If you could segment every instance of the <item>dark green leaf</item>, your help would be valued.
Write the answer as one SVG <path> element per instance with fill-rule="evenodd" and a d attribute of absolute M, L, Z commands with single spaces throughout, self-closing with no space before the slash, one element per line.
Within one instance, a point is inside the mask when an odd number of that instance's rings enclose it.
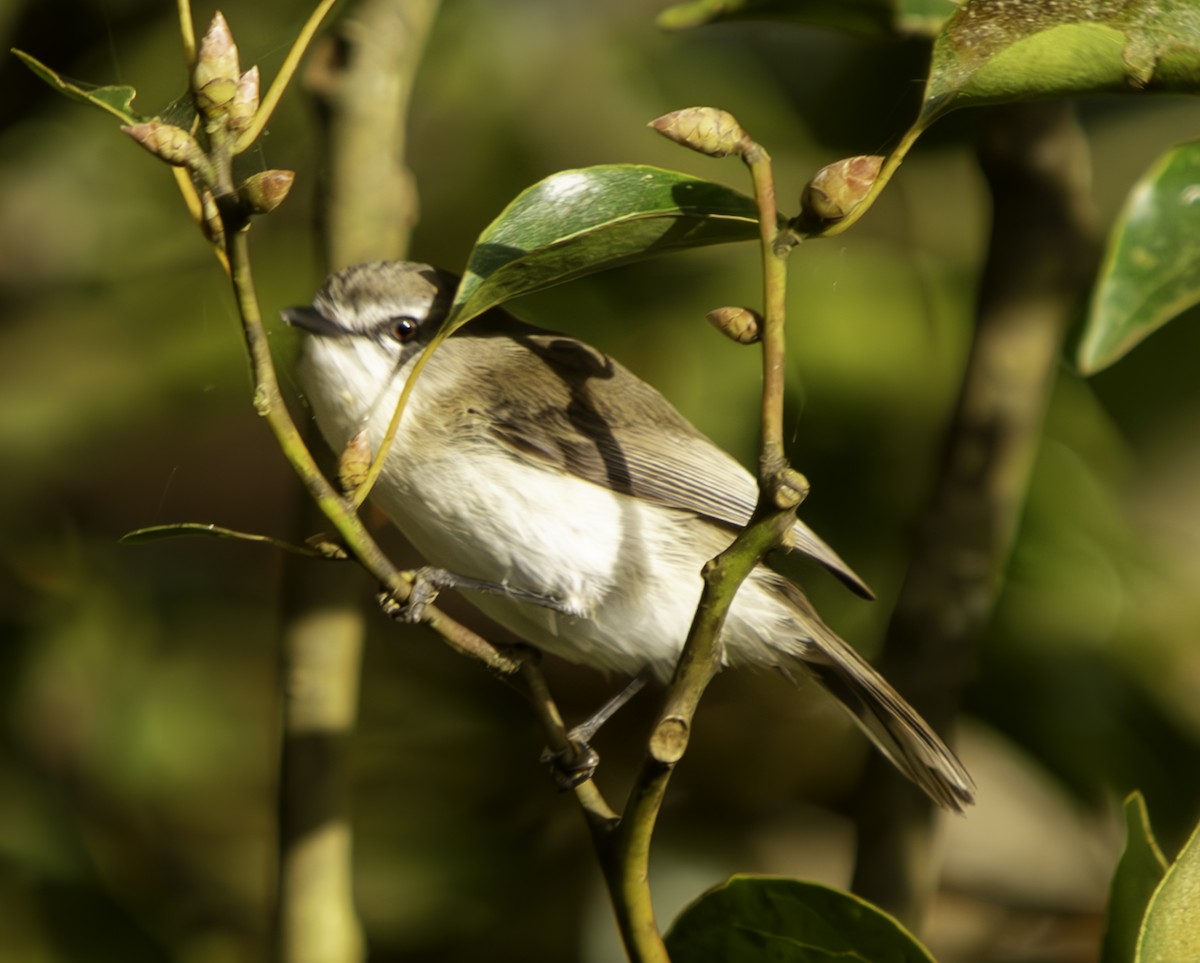
<path fill-rule="evenodd" d="M 73 99 L 101 108 L 127 124 L 134 124 L 144 119 L 131 110 L 131 105 L 135 95 L 134 88 L 126 86 L 94 86 L 69 81 L 31 56 L 14 48 L 13 53 L 40 78 L 53 88 Z"/>
<path fill-rule="evenodd" d="M 721 185 L 679 173 L 646 166 L 610 165 L 558 172 L 526 189 L 486 228 L 476 241 L 447 323 L 446 332 L 502 302 L 605 268 L 684 248 L 758 238 L 757 209 L 753 200 Z"/>
<path fill-rule="evenodd" d="M 1107 920 L 1100 963 L 1126 963 L 1133 959 L 1142 922 L 1148 903 L 1167 870 L 1167 863 L 1153 835 L 1142 795 L 1135 792 L 1126 799 L 1124 809 L 1126 829 L 1125 848 L 1111 882 Z"/>
<path fill-rule="evenodd" d="M 679 916 L 665 940 L 673 963 L 734 960 L 744 963 L 768 960 L 783 963 L 934 963 L 927 950 L 891 916 L 849 893 L 813 883 L 776 878 L 737 876 L 702 896 Z"/>
<path fill-rule="evenodd" d="M 1200 829 L 1198 825 L 1181 853 L 1167 871 L 1151 900 L 1146 913 L 1134 963 L 1175 963 L 1200 960 Z"/>
<path fill-rule="evenodd" d="M 1192 92 L 1200 88 L 1200 7 L 1192 0 L 1044 0 L 1040 2 L 1013 2 L 1009 0 L 969 0 L 944 25 L 935 42 L 921 121 L 925 125 L 948 109 L 985 103 L 1095 92 L 1151 88 Z"/>
<path fill-rule="evenodd" d="M 721 20 L 752 19 L 786 20 L 869 35 L 932 35 L 956 8 L 953 0 L 691 0 L 668 7 L 659 15 L 658 24 L 667 29 L 681 29 Z"/>
<path fill-rule="evenodd" d="M 1093 374 L 1116 361 L 1149 334 L 1191 306 L 1200 303 L 1200 142 L 1192 142 L 1172 150 L 1135 184 L 1112 231 L 1078 352 L 1078 365 L 1084 373 Z"/>
<path fill-rule="evenodd" d="M 148 527 L 130 532 L 120 538 L 123 543 L 136 544 L 176 537 L 209 537 L 221 539 L 245 541 L 271 545 L 286 552 L 311 557 L 335 559 L 347 557 L 344 549 L 331 543 L 318 540 L 304 546 L 296 545 L 268 536 L 237 531 L 206 523 L 175 523 Z"/>

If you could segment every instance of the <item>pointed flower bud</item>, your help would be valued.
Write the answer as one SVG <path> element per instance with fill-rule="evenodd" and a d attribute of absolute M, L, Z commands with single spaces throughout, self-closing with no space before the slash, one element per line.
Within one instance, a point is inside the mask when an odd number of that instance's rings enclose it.
<path fill-rule="evenodd" d="M 205 117 L 211 120 L 223 116 L 227 111 L 237 91 L 240 72 L 237 48 L 223 15 L 218 11 L 202 39 L 197 52 L 197 59 L 192 78 L 192 87 L 198 108 Z"/>
<path fill-rule="evenodd" d="M 244 73 L 238 81 L 233 98 L 229 106 L 227 122 L 228 129 L 234 133 L 240 133 L 249 127 L 258 109 L 259 103 L 260 82 L 258 67 L 254 66 Z"/>
<path fill-rule="evenodd" d="M 267 170 L 252 175 L 245 180 L 238 190 L 238 196 L 251 214 L 264 214 L 273 210 L 281 204 L 286 197 L 294 180 L 295 172 L 286 170 Z"/>
<path fill-rule="evenodd" d="M 344 493 L 350 493 L 356 491 L 366 479 L 372 459 L 369 438 L 365 428 L 353 436 L 339 455 L 337 471 L 339 483 Z"/>
<path fill-rule="evenodd" d="M 711 310 L 706 316 L 708 321 L 716 328 L 728 337 L 742 344 L 751 344 L 760 341 L 763 321 L 760 314 L 752 309 L 744 307 L 729 306 Z"/>
<path fill-rule="evenodd" d="M 673 141 L 709 156 L 722 157 L 732 154 L 742 154 L 754 143 L 732 114 L 726 111 L 709 107 L 692 107 L 666 114 L 650 122 L 649 126 Z"/>
<path fill-rule="evenodd" d="M 150 121 L 121 127 L 122 131 L 130 136 L 146 150 L 173 166 L 185 166 L 191 169 L 198 169 L 207 165 L 207 159 L 201 147 L 188 131 L 178 127 L 154 121 Z"/>
<path fill-rule="evenodd" d="M 843 219 L 863 201 L 877 178 L 885 158 L 877 155 L 861 155 L 838 161 L 821 169 L 807 184 L 801 198 L 802 213 L 807 217 L 826 223 Z"/>

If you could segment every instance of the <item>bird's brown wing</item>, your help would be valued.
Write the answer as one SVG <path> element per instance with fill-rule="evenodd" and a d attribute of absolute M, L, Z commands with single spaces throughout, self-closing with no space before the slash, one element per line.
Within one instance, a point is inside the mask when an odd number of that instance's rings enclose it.
<path fill-rule="evenodd" d="M 518 345 L 501 369 L 479 375 L 496 379 L 485 394 L 493 400 L 486 411 L 474 411 L 488 432 L 521 457 L 552 466 L 592 482 L 673 508 L 685 510 L 736 530 L 749 521 L 757 499 L 757 483 L 747 470 L 689 423 L 657 391 L 609 357 L 582 342 L 531 327 L 512 344 Z M 859 595 L 872 599 L 871 590 L 838 554 L 799 520 L 792 530 L 792 547 L 817 560 Z M 556 376 L 547 390 L 546 367 Z M 528 387 L 532 384 L 539 386 L 537 396 Z M 487 337 L 486 326 L 477 335 Z"/>

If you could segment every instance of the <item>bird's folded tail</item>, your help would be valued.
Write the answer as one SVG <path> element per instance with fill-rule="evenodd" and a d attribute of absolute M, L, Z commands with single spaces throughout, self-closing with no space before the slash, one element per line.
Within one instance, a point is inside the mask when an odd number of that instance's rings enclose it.
<path fill-rule="evenodd" d="M 970 776 L 954 754 L 919 715 L 872 666 L 822 622 L 800 591 L 788 582 L 784 591 L 806 617 L 804 621 L 811 638 L 804 640 L 803 650 L 792 654 L 849 712 L 875 746 L 903 773 L 943 807 L 958 812 L 974 802 L 975 786 Z"/>

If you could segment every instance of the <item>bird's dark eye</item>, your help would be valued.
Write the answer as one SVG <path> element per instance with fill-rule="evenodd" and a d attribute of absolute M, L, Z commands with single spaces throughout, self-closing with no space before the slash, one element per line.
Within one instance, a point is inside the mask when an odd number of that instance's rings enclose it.
<path fill-rule="evenodd" d="M 414 318 L 406 316 L 399 316 L 389 320 L 385 327 L 385 334 L 399 343 L 404 343 L 410 340 L 417 334 L 419 327 L 417 322 Z"/>

